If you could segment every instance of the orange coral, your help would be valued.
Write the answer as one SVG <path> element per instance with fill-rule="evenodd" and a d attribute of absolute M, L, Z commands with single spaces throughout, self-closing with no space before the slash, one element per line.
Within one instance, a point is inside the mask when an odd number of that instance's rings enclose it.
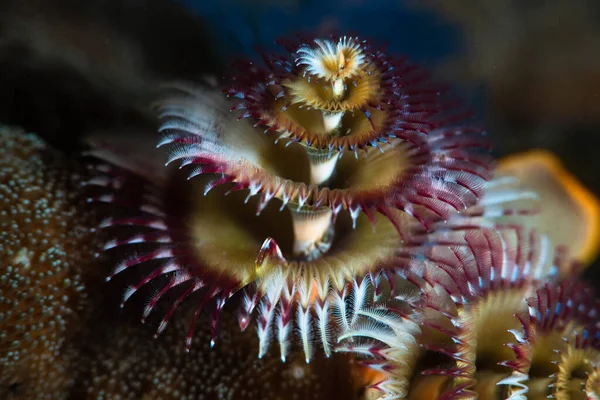
<path fill-rule="evenodd" d="M 535 225 L 537 229 L 551 237 L 553 243 L 567 246 L 570 254 L 585 264 L 591 263 L 596 257 L 600 248 L 600 203 L 597 198 L 576 179 L 562 164 L 559 159 L 549 152 L 542 150 L 536 150 L 524 153 L 512 155 L 500 160 L 497 172 L 499 176 L 512 176 L 518 179 L 522 188 L 535 191 L 540 201 L 540 213 L 532 219 L 522 222 Z"/>

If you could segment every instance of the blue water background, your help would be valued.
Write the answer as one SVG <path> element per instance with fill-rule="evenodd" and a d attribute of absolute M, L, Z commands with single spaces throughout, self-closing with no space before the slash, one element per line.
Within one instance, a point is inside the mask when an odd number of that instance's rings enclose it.
<path fill-rule="evenodd" d="M 179 0 L 202 17 L 213 35 L 211 39 L 225 59 L 234 56 L 254 57 L 257 49 L 267 51 L 276 49 L 275 39 L 292 35 L 298 32 L 314 34 L 325 34 L 331 32 L 357 34 L 375 43 L 387 45 L 389 54 L 408 55 L 413 60 L 426 67 L 432 69 L 440 66 L 445 60 L 463 53 L 465 49 L 459 28 L 443 20 L 439 15 L 427 10 L 408 5 L 401 0 L 327 0 L 281 1 L 267 0 L 246 2 L 242 0 Z M 471 107 L 481 115 L 483 90 L 456 88 Z"/>

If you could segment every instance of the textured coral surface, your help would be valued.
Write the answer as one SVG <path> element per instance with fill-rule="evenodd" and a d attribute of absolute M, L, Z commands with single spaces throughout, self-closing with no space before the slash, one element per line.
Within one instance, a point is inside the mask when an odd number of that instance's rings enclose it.
<path fill-rule="evenodd" d="M 239 332 L 236 319 L 229 313 L 223 320 L 223 333 L 212 348 L 210 327 L 205 318 L 201 320 L 191 348 L 187 353 L 179 332 L 188 330 L 187 316 L 179 314 L 174 317 L 173 327 L 154 341 L 152 326 L 140 326 L 139 321 L 129 322 L 113 315 L 95 326 L 87 335 L 77 365 L 78 382 L 71 398 L 172 399 L 238 399 L 242 400 L 265 399 L 281 400 L 288 399 L 298 400 L 343 398 L 351 400 L 356 397 L 364 385 L 359 376 L 353 379 L 351 357 L 335 357 L 326 360 L 321 358 L 307 365 L 301 352 L 297 352 L 283 364 L 274 350 L 261 359 L 257 357 L 257 339 L 253 332 Z"/>
<path fill-rule="evenodd" d="M 21 398 L 57 398 L 73 378 L 67 373 L 69 365 L 65 343 L 76 333 L 81 314 L 87 305 L 87 298 L 82 271 L 89 265 L 95 251 L 91 229 L 94 225 L 81 194 L 80 172 L 35 136 L 6 128 L 0 128 L 0 141 L 3 145 L 0 162 L 0 320 L 0 398 L 7 398 L 14 395 Z"/>

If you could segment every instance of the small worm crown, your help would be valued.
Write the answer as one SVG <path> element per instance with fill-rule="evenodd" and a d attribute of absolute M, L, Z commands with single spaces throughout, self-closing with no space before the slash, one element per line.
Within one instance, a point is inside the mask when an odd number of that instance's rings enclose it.
<path fill-rule="evenodd" d="M 443 88 L 429 82 L 427 74 L 403 60 L 390 59 L 382 52 L 373 48 L 367 41 L 345 36 L 283 43 L 289 55 L 285 56 L 270 55 L 264 57 L 265 69 L 252 64 L 243 66 L 244 75 L 234 77 L 227 93 L 238 101 L 234 108 L 243 111 L 242 117 L 254 117 L 258 124 L 278 133 L 281 138 L 299 142 L 319 152 L 355 151 L 369 146 L 378 147 L 396 137 L 396 132 L 405 137 L 409 131 L 425 133 L 439 125 L 442 121 L 433 117 L 445 107 L 439 96 Z"/>
<path fill-rule="evenodd" d="M 302 45 L 296 52 L 296 65 L 301 65 L 305 66 L 305 72 L 315 77 L 325 79 L 331 82 L 335 82 L 339 79 L 352 78 L 359 75 L 361 71 L 362 65 L 366 60 L 361 43 L 355 38 L 344 36 L 337 41 L 316 39 L 314 41 L 317 47 L 312 47 L 308 45 Z"/>
<path fill-rule="evenodd" d="M 380 399 L 420 398 L 443 399 L 481 398 L 490 399 L 533 399 L 550 397 L 560 399 L 593 398 L 598 395 L 598 373 L 599 363 L 598 302 L 592 289 L 587 285 L 574 279 L 558 280 L 554 274 L 560 267 L 563 257 L 550 247 L 542 244 L 545 238 L 532 231 L 524 235 L 512 228 L 496 230 L 479 229 L 465 232 L 465 245 L 433 246 L 431 258 L 419 264 L 405 265 L 400 258 L 391 272 L 400 278 L 382 290 L 377 288 L 380 282 L 367 280 L 353 287 L 349 297 L 355 302 L 342 321 L 344 327 L 337 350 L 362 355 L 366 366 L 379 373 L 371 386 L 379 391 Z M 382 293 L 371 299 L 371 292 Z"/>

